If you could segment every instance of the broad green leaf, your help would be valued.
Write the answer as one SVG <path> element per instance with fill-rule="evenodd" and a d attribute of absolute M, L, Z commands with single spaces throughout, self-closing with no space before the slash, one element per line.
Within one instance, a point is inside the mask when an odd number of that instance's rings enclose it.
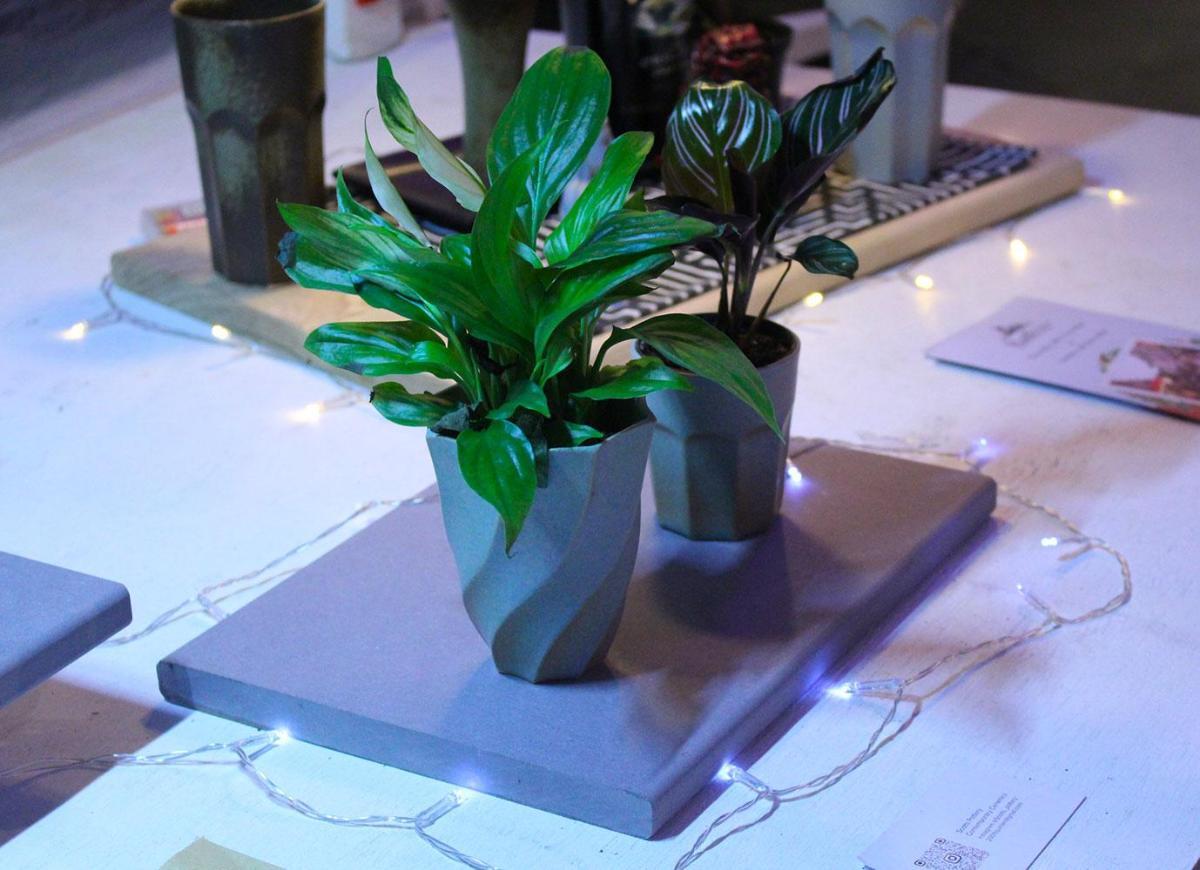
<path fill-rule="evenodd" d="M 669 389 L 689 391 L 694 388 L 686 377 L 656 357 L 641 357 L 620 366 L 606 366 L 600 373 L 601 384 L 572 394 L 576 397 L 597 400 L 640 398 L 658 391 Z"/>
<path fill-rule="evenodd" d="M 370 403 L 387 419 L 397 424 L 409 426 L 430 427 L 447 414 L 454 410 L 458 403 L 430 393 L 415 394 L 409 393 L 400 383 L 388 382 L 376 386 L 371 394 Z"/>
<path fill-rule="evenodd" d="M 372 307 L 392 312 L 406 319 L 420 323 L 445 334 L 444 319 L 436 309 L 432 310 L 419 299 L 407 292 L 400 292 L 396 289 L 381 286 L 369 280 L 359 278 L 355 290 L 361 299 Z"/>
<path fill-rule="evenodd" d="M 616 138 L 609 146 L 599 168 L 561 222 L 548 237 L 544 250 L 548 263 L 554 264 L 565 259 L 590 236 L 600 220 L 611 212 L 621 209 L 629 197 L 633 182 L 653 143 L 653 134 L 641 132 L 628 132 Z"/>
<path fill-rule="evenodd" d="M 556 338 L 545 348 L 539 353 L 537 364 L 534 370 L 533 376 L 536 381 L 543 386 L 554 377 L 563 371 L 575 361 L 576 353 L 576 346 L 569 336 L 560 332 Z"/>
<path fill-rule="evenodd" d="M 405 93 L 395 81 L 390 62 L 387 58 L 380 56 L 377 62 L 377 97 L 382 118 L 386 127 L 398 143 L 414 153 L 426 172 L 453 195 L 460 205 L 472 212 L 477 211 L 485 193 L 485 186 L 477 174 L 470 166 L 450 152 L 440 140 L 417 117 Z"/>
<path fill-rule="evenodd" d="M 506 398 L 502 404 L 488 412 L 486 416 L 490 419 L 497 420 L 509 419 L 521 407 L 535 412 L 544 417 L 550 417 L 551 414 L 544 391 L 539 385 L 528 379 L 523 379 L 510 386 Z"/>
<path fill-rule="evenodd" d="M 396 220 L 398 227 L 424 246 L 430 246 L 429 241 L 420 225 L 412 214 L 377 157 L 371 144 L 364 120 L 364 154 L 368 177 L 373 196 L 382 209 Z"/>
<path fill-rule="evenodd" d="M 574 421 L 568 421 L 561 419 L 545 420 L 542 429 L 545 434 L 548 448 L 579 447 L 591 441 L 603 439 L 606 433 L 589 425 Z"/>
<path fill-rule="evenodd" d="M 547 143 L 530 175 L 532 198 L 524 220 L 527 239 L 532 239 L 538 227 L 571 178 L 580 167 L 598 136 L 608 112 L 611 89 L 610 78 L 604 63 L 594 51 L 581 48 L 556 48 L 545 54 L 526 71 L 493 130 L 488 147 L 487 165 L 489 177 L 494 185 L 508 168 L 531 149 L 543 142 Z"/>
<path fill-rule="evenodd" d="M 340 212 L 351 214 L 381 226 L 387 226 L 388 222 L 383 216 L 376 213 L 354 200 L 345 182 L 342 170 L 339 168 L 336 174 L 335 188 L 337 205 Z"/>
<path fill-rule="evenodd" d="M 442 238 L 440 246 L 441 253 L 453 262 L 470 267 L 472 261 L 471 242 L 470 234 L 460 234 L 448 235 Z"/>
<path fill-rule="evenodd" d="M 483 430 L 464 430 L 456 438 L 459 466 L 467 485 L 499 512 L 504 526 L 506 551 L 510 550 L 524 523 L 536 495 L 537 479 L 533 448 L 526 436 L 518 426 L 508 420 L 490 420 Z"/>
<path fill-rule="evenodd" d="M 702 81 L 694 83 L 676 105 L 668 121 L 663 154 L 663 181 L 668 195 L 692 197 L 723 213 L 735 212 L 734 194 L 730 175 L 730 164 L 734 163 L 743 172 L 752 173 L 772 158 L 779 147 L 781 139 L 780 117 L 768 101 L 743 81 L 718 84 Z"/>
<path fill-rule="evenodd" d="M 580 423 L 568 421 L 564 421 L 564 425 L 570 436 L 573 446 L 580 446 L 591 440 L 603 439 L 604 433 L 597 429 L 588 425 Z"/>
<path fill-rule="evenodd" d="M 853 278 L 859 266 L 859 261 L 854 251 L 845 243 L 820 235 L 805 237 L 792 255 L 792 259 L 800 263 L 808 272 L 816 274 L 833 274 L 848 278 Z"/>
<path fill-rule="evenodd" d="M 882 49 L 878 49 L 852 76 L 816 88 L 791 107 L 782 117 L 784 135 L 783 156 L 788 166 L 794 166 L 812 156 L 838 154 L 869 121 L 895 84 L 896 79 L 893 64 L 884 58 Z"/>
<path fill-rule="evenodd" d="M 547 302 L 537 322 L 535 336 L 535 355 L 541 358 L 558 328 L 593 307 L 604 303 L 632 283 L 652 277 L 660 273 L 674 262 L 673 254 L 660 252 L 639 256 L 632 256 L 621 260 L 592 263 L 563 273 L 550 285 Z"/>
<path fill-rule="evenodd" d="M 773 404 L 760 374 L 735 344 L 723 333 L 699 318 L 683 314 L 658 315 L 632 327 L 614 330 L 614 338 L 632 337 L 642 340 L 667 360 L 715 382 L 750 406 L 780 438 L 785 438 L 777 423 Z"/>
<path fill-rule="evenodd" d="M 372 269 L 380 270 L 389 268 L 396 264 L 410 263 L 432 253 L 409 236 L 390 226 L 383 226 L 355 214 L 329 211 L 313 206 L 290 203 L 279 203 L 279 210 L 286 224 L 311 245 L 294 249 L 294 256 L 299 257 L 312 249 L 322 254 L 325 263 L 350 272 Z"/>
<path fill-rule="evenodd" d="M 551 140 L 547 139 L 508 165 L 495 181 L 483 201 L 471 231 L 471 270 L 477 287 L 490 288 L 490 303 L 495 309 L 494 314 L 523 335 L 532 335 L 536 319 L 540 286 L 533 275 L 535 267 L 518 253 L 518 246 L 533 239 L 524 237 L 518 211 L 531 203 L 530 174 Z M 529 253 L 540 266 L 531 248 Z"/>
<path fill-rule="evenodd" d="M 609 214 L 600 220 L 594 232 L 571 256 L 558 265 L 563 269 L 570 269 L 591 262 L 661 250 L 687 244 L 698 239 L 716 237 L 722 229 L 698 218 L 680 216 L 669 211 L 640 212 L 636 211 L 617 211 Z"/>
<path fill-rule="evenodd" d="M 356 280 L 353 274 L 336 261 L 319 250 L 310 242 L 293 231 L 285 234 L 281 239 L 277 258 L 287 275 L 300 286 L 312 289 L 332 290 L 347 293 L 357 293 Z"/>
<path fill-rule="evenodd" d="M 893 64 L 884 58 L 880 48 L 850 77 L 817 87 L 782 115 L 783 141 L 772 196 L 786 214 L 799 208 L 851 141 L 865 126 L 894 87 L 896 79 Z"/>
<path fill-rule="evenodd" d="M 460 363 L 432 329 L 412 321 L 388 321 L 384 322 L 357 322 L 325 324 L 312 332 L 305 341 L 305 348 L 327 363 L 369 377 L 427 372 L 437 377 L 451 379 L 458 377 Z"/>
<path fill-rule="evenodd" d="M 362 278 L 383 288 L 433 307 L 458 319 L 472 335 L 485 341 L 494 342 L 521 352 L 529 351 L 529 342 L 506 325 L 502 312 L 493 311 L 473 283 L 471 271 L 466 267 L 447 260 L 395 264 L 387 272 L 363 271 Z M 374 303 L 364 295 L 370 305 Z"/>

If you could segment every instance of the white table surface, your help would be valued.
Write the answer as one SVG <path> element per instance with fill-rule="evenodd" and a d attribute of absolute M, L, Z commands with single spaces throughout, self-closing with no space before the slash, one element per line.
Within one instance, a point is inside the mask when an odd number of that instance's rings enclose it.
<path fill-rule="evenodd" d="M 794 432 L 845 438 L 914 437 L 958 448 L 983 435 L 999 448 L 990 472 L 1058 508 L 1126 552 L 1134 568 L 1134 601 L 1113 616 L 1018 649 L 931 704 L 907 733 L 836 787 L 726 842 L 697 867 L 858 868 L 855 856 L 916 798 L 954 770 L 1004 775 L 1087 796 L 1087 801 L 1038 862 L 1038 868 L 1188 868 L 1200 853 L 1200 556 L 1193 514 L 1200 501 L 1200 427 L 1119 404 L 932 363 L 923 349 L 1020 293 L 1200 329 L 1200 119 L 954 86 L 947 99 L 947 123 L 1036 145 L 1065 147 L 1081 157 L 1094 184 L 1124 189 L 1125 205 L 1086 193 L 1027 216 L 1016 229 L 1031 253 L 1023 266 L 1011 261 L 1004 229 L 988 230 L 925 258 L 916 269 L 935 278 L 935 290 L 918 290 L 897 271 L 857 281 L 812 310 L 798 307 L 780 315 L 804 339 Z M 198 198 L 200 187 L 189 123 L 178 91 L 0 163 L 0 549 L 121 581 L 133 594 L 135 628 L 208 583 L 255 568 L 340 519 L 364 500 L 410 495 L 433 481 L 421 431 L 392 426 L 364 405 L 328 413 L 315 425 L 291 423 L 287 412 L 339 393 L 327 379 L 298 365 L 114 324 L 70 343 L 57 332 L 104 309 L 96 290 L 111 251 L 138 242 L 141 208 Z M 102 774 L 62 773 L 22 787 L 0 786 L 0 867 L 154 868 L 199 836 L 287 868 L 452 866 L 407 831 L 331 828 L 276 807 L 231 768 L 121 768 Z M 0 768 L 40 758 L 188 748 L 249 733 L 246 727 L 164 704 L 156 690 L 155 662 L 212 624 L 195 615 L 129 646 L 96 650 L 0 713 Z M 1107 600 L 1119 583 L 1110 561 L 1090 556 L 1059 576 L 1037 541 L 1051 526 L 1006 505 L 996 537 L 852 674 L 861 679 L 906 674 L 956 648 L 1038 621 L 1013 588 L 1022 578 L 1075 611 Z M 706 822 L 747 795 L 733 788 L 676 836 L 646 842 L 479 794 L 439 822 L 433 833 L 503 868 L 671 867 Z M 264 756 L 263 767 L 285 787 L 330 813 L 416 813 L 448 792 L 445 784 L 310 746 L 293 744 Z M 752 767 L 754 774 L 779 787 L 809 779 L 858 753 L 883 710 L 877 701 L 822 700 Z M 461 94 L 452 38 L 441 23 L 413 33 L 391 56 L 421 115 L 441 135 L 459 129 Z M 373 63 L 329 66 L 326 154 L 349 161 L 358 150 L 362 115 L 373 102 Z M 137 313 L 202 333 L 207 326 L 124 295 Z M 793 85 L 820 75 L 795 69 Z M 538 35 L 531 56 L 553 43 Z"/>

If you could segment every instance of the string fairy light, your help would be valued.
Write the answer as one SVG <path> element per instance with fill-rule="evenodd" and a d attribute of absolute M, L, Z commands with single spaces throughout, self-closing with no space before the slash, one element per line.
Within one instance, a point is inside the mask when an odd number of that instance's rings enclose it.
<path fill-rule="evenodd" d="M 121 305 L 115 297 L 115 287 L 110 274 L 101 279 L 98 289 L 106 308 L 98 315 L 77 322 L 57 333 L 62 340 L 76 342 L 80 341 L 101 328 L 123 323 L 145 331 L 176 337 L 195 342 L 234 348 L 238 351 L 238 357 L 263 356 L 294 363 L 294 359 L 272 349 L 238 336 L 225 324 L 211 323 L 205 333 L 171 327 L 140 316 Z M 326 412 L 339 410 L 368 402 L 369 394 L 363 384 L 353 381 L 334 370 L 322 367 L 314 369 L 343 390 L 331 400 L 312 402 L 299 409 L 286 413 L 291 422 L 316 424 Z"/>
<path fill-rule="evenodd" d="M 107 646 L 124 645 L 147 636 L 175 622 L 195 614 L 205 614 L 214 621 L 220 621 L 227 616 L 219 603 L 294 574 L 299 568 L 290 568 L 275 572 L 275 568 L 310 549 L 366 515 L 381 508 L 406 507 L 437 501 L 437 492 L 427 492 L 410 498 L 396 500 L 388 499 L 368 501 L 356 507 L 352 512 L 325 529 L 257 568 L 243 574 L 228 578 L 207 586 L 173 607 L 166 610 L 141 629 L 109 639 L 102 645 Z"/>
<path fill-rule="evenodd" d="M 1015 648 L 1062 628 L 1098 619 L 1124 606 L 1132 597 L 1132 572 L 1124 555 L 1102 539 L 1088 535 L 1058 511 L 999 483 L 998 493 L 1063 525 L 1071 533 L 1069 537 L 1047 536 L 1040 540 L 1044 548 L 1074 543 L 1076 548 L 1058 557 L 1064 562 L 1095 550 L 1107 554 L 1120 566 L 1122 590 L 1102 605 L 1074 617 L 1061 614 L 1020 582 L 1015 589 L 1044 619 L 1024 632 L 992 638 L 943 657 L 905 678 L 847 682 L 825 689 L 827 697 L 844 700 L 856 697 L 888 701 L 886 712 L 861 751 L 849 760 L 804 783 L 776 789 L 731 762 L 722 766 L 716 780 L 750 789 L 751 799 L 713 819 L 675 866 L 683 870 L 729 838 L 766 820 L 783 804 L 817 796 L 863 765 L 910 727 L 928 701 Z M 287 731 L 281 729 L 230 742 L 154 756 L 115 754 L 83 760 L 35 762 L 0 771 L 0 778 L 23 772 L 36 776 L 74 768 L 104 768 L 121 765 L 205 764 L 235 763 L 265 791 L 272 801 L 312 819 L 336 825 L 409 829 L 446 857 L 478 870 L 494 870 L 493 866 L 461 852 L 428 834 L 425 829 L 463 802 L 468 792 L 458 789 L 415 817 L 383 816 L 344 817 L 321 813 L 305 802 L 283 791 L 253 763 L 262 753 L 291 739 Z M 420 504 L 437 498 L 436 493 L 402 500 L 380 500 L 366 503 L 338 522 L 253 571 L 212 584 L 157 617 L 143 629 L 107 641 L 108 645 L 127 644 L 197 612 L 219 621 L 227 616 L 218 603 L 296 573 L 297 567 L 268 573 L 376 508 Z M 115 302 L 110 276 L 105 276 L 99 289 L 109 308 L 99 316 L 78 322 L 59 333 L 64 340 L 79 341 L 97 328 L 122 322 L 153 332 L 217 344 L 236 342 L 248 352 L 288 359 L 236 338 L 223 324 L 211 324 L 208 336 L 177 330 L 136 316 Z M 868 444 L 831 440 L 826 443 L 844 447 L 954 461 L 979 470 L 992 448 L 986 438 L 978 438 L 962 451 L 945 451 L 921 444 Z M 305 417 L 319 418 L 326 410 L 360 403 L 366 397 L 334 372 L 320 370 L 346 391 L 332 400 L 305 405 Z M 761 816 L 710 838 L 727 823 L 765 801 L 769 806 Z M 910 274 L 911 266 L 896 273 L 921 290 L 933 290 L 934 279 L 926 273 Z M 1010 256 L 1023 263 L 1029 248 L 1015 236 L 1016 221 L 1008 227 Z M 955 662 L 959 666 L 924 692 L 913 691 L 914 686 Z M 233 752 L 237 760 L 214 761 L 193 757 L 222 750 Z M 804 481 L 799 467 L 789 458 L 785 474 L 794 484 Z M 1108 189 L 1107 199 L 1115 205 L 1127 202 L 1123 191 Z M 823 303 L 824 294 L 811 294 L 802 301 L 807 308 Z M 901 706 L 910 704 L 908 713 L 900 718 Z"/>
<path fill-rule="evenodd" d="M 1132 572 L 1125 555 L 1101 538 L 1089 535 L 1059 511 L 1006 485 L 998 482 L 998 492 L 1019 505 L 1061 525 L 1070 533 L 1068 537 L 1046 536 L 1040 539 L 1041 547 L 1075 546 L 1058 557 L 1067 562 L 1095 550 L 1109 555 L 1120 569 L 1121 589 L 1101 605 L 1070 617 L 1045 602 L 1022 582 L 1014 584 L 1018 593 L 1043 619 L 1025 631 L 1001 635 L 947 654 L 905 677 L 840 683 L 824 690 L 827 697 L 844 700 L 857 697 L 887 701 L 886 712 L 860 752 L 847 761 L 806 782 L 777 789 L 732 763 L 724 764 L 714 780 L 743 786 L 753 793 L 748 800 L 723 813 L 708 824 L 676 864 L 676 870 L 684 870 L 726 840 L 768 819 L 784 804 L 817 796 L 874 757 L 880 750 L 904 733 L 923 711 L 925 704 L 1007 653 L 1066 626 L 1075 626 L 1101 618 L 1128 604 L 1133 595 Z M 922 445 L 867 444 L 832 440 L 825 442 L 849 448 L 953 461 L 977 470 L 983 462 L 978 451 L 989 446 L 987 439 L 978 438 L 962 451 L 946 451 Z M 763 813 L 714 837 L 717 831 L 764 803 Z M 948 669 L 946 673 L 922 690 L 918 686 Z M 910 704 L 907 713 L 901 717 L 901 707 Z"/>
<path fill-rule="evenodd" d="M 78 321 L 71 326 L 61 331 L 59 335 L 63 340 L 72 341 L 78 341 L 83 339 L 88 334 L 90 326 L 88 321 Z"/>
<path fill-rule="evenodd" d="M 1034 253 L 1028 243 L 1017 235 L 1017 228 L 1029 215 L 1014 218 L 1000 225 L 982 228 L 966 235 L 954 243 L 959 244 L 979 236 L 985 236 L 1001 228 L 1006 236 L 1010 261 L 1017 266 L 1024 266 Z M 926 258 L 920 257 L 892 269 L 878 273 L 877 278 L 897 278 L 923 291 L 934 290 L 937 286 L 933 276 L 926 272 L 918 270 Z M 1113 187 L 1089 186 L 1081 189 L 1082 194 L 1104 198 L 1115 207 L 1130 204 L 1131 199 L 1122 189 Z"/>
<path fill-rule="evenodd" d="M 84 769 L 105 770 L 120 766 L 237 766 L 274 803 L 312 820 L 338 826 L 400 829 L 413 831 L 421 840 L 447 858 L 476 870 L 497 870 L 494 866 L 470 855 L 433 836 L 427 829 L 467 800 L 468 792 L 458 788 L 414 816 L 387 815 L 345 816 L 324 813 L 297 796 L 285 791 L 255 763 L 273 748 L 288 744 L 292 738 L 286 728 L 259 732 L 228 742 L 214 742 L 192 749 L 152 754 L 113 753 L 85 759 L 65 759 L 34 762 L 0 770 L 0 779 L 24 774 L 27 781 L 58 772 Z M 219 754 L 232 754 L 232 758 L 212 758 Z"/>
<path fill-rule="evenodd" d="M 807 308 L 813 308 L 821 305 L 825 299 L 825 294 L 819 291 L 814 291 L 804 296 L 801 301 L 803 306 Z"/>
<path fill-rule="evenodd" d="M 1024 632 L 1002 635 L 946 655 L 904 678 L 846 682 L 826 688 L 825 696 L 846 701 L 855 697 L 888 701 L 885 715 L 856 756 L 809 781 L 777 790 L 735 764 L 727 763 L 718 771 L 717 780 L 750 788 L 752 798 L 713 820 L 675 866 L 682 870 L 729 838 L 760 823 L 784 804 L 817 796 L 863 765 L 912 725 L 928 701 L 1015 648 L 1064 627 L 1097 619 L 1123 606 L 1132 597 L 1132 572 L 1124 555 L 1103 540 L 1087 534 L 1060 512 L 1001 483 L 998 492 L 1022 506 L 1042 514 L 1063 526 L 1070 533 L 1067 537 L 1047 536 L 1040 538 L 1042 547 L 1076 546 L 1059 557 L 1064 562 L 1096 549 L 1111 556 L 1121 568 L 1122 589 L 1104 604 L 1077 616 L 1066 616 L 1044 602 L 1023 583 L 1015 584 L 1019 594 L 1044 617 L 1040 623 Z M 255 570 L 214 584 L 163 614 L 144 629 L 109 643 L 129 643 L 189 614 L 201 611 L 218 620 L 225 615 L 212 612 L 215 603 L 294 573 L 296 568 L 269 574 L 275 568 L 377 508 L 428 503 L 437 499 L 435 490 L 401 501 L 384 500 L 365 503 L 340 521 Z M 988 439 L 980 436 L 959 451 L 941 450 L 920 442 L 872 443 L 826 440 L 835 446 L 956 462 L 977 470 L 987 461 L 983 454 L 996 446 Z M 769 806 L 762 815 L 711 839 L 718 829 L 764 802 Z M 916 691 L 913 687 L 953 664 L 958 666 L 925 691 Z M 785 473 L 791 482 L 804 479 L 799 467 L 789 458 Z M 211 593 L 233 586 L 240 587 L 216 598 Z M 904 704 L 911 705 L 906 715 L 899 715 Z M 200 607 L 181 613 L 190 604 Z M 282 732 L 276 732 L 278 742 L 283 742 Z"/>
<path fill-rule="evenodd" d="M 313 425 L 318 424 L 325 413 L 367 402 L 369 397 L 359 390 L 347 390 L 332 399 L 310 402 L 298 409 L 287 412 L 286 416 L 292 423 Z"/>

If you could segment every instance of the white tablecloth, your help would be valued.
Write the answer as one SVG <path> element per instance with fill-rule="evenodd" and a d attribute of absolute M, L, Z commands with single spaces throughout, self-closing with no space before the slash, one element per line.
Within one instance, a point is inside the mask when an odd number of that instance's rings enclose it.
<path fill-rule="evenodd" d="M 1118 207 L 1102 195 L 1082 194 L 1023 218 L 1014 231 L 1029 247 L 1027 262 L 1013 262 L 1005 229 L 988 230 L 924 258 L 915 269 L 934 278 L 934 290 L 918 290 L 898 270 L 857 281 L 815 308 L 797 307 L 780 315 L 804 340 L 794 432 L 851 439 L 917 438 L 956 448 L 984 436 L 998 449 L 990 472 L 1063 511 L 1128 554 L 1137 584 L 1132 604 L 1107 619 L 1060 632 L 1008 655 L 931 705 L 908 732 L 835 788 L 729 840 L 697 867 L 857 868 L 855 856 L 920 794 L 957 769 L 1027 780 L 1086 795 L 1088 800 L 1039 861 L 1038 868 L 1185 868 L 1200 855 L 1200 622 L 1200 556 L 1193 513 L 1200 502 L 1200 427 L 1106 401 L 936 364 L 922 355 L 927 346 L 1022 294 L 1200 329 L 1200 119 L 952 86 L 945 120 L 955 126 L 1038 145 L 1066 147 L 1081 157 L 1095 186 L 1123 188 L 1128 200 Z M 421 431 L 391 426 L 364 404 L 325 414 L 316 424 L 294 423 L 288 412 L 339 393 L 327 379 L 298 365 L 115 324 L 68 342 L 58 332 L 104 309 L 97 290 L 111 251 L 138 242 L 141 208 L 198 198 L 200 187 L 189 123 L 178 91 L 0 163 L 0 548 L 124 582 L 133 594 L 136 627 L 206 584 L 256 567 L 337 521 L 365 500 L 409 495 L 433 481 Z M 0 782 L 1 849 L 0 867 L 154 868 L 199 835 L 287 868 L 452 866 L 408 832 L 331 828 L 276 807 L 232 768 L 125 769 L 47 777 L 20 788 Z M 137 643 L 93 652 L 0 714 L 0 768 L 40 758 L 185 748 L 249 733 L 244 726 L 167 706 L 156 691 L 155 662 L 212 623 L 193 615 Z M 958 647 L 1037 622 L 1013 584 L 1033 580 L 1066 609 L 1085 609 L 1109 597 L 1119 582 L 1110 562 L 1092 555 L 1058 575 L 1037 540 L 1052 527 L 1008 504 L 993 540 L 852 674 L 862 679 L 904 674 Z M 437 836 L 502 868 L 670 867 L 707 821 L 747 796 L 735 787 L 681 831 L 648 843 L 479 794 L 437 824 Z M 291 744 L 262 759 L 272 776 L 325 811 L 415 813 L 447 793 L 447 785 L 310 746 Z M 883 710 L 877 701 L 822 700 L 752 767 L 776 787 L 807 780 L 858 753 Z M 461 96 L 453 38 L 442 24 L 416 31 L 391 55 L 420 115 L 441 135 L 459 129 Z M 364 111 L 373 104 L 373 63 L 329 66 L 326 151 L 333 162 L 356 159 Z M 141 315 L 203 334 L 207 326 L 138 300 L 120 297 Z M 789 73 L 793 89 L 820 76 L 797 69 Z M 537 35 L 530 55 L 546 50 L 554 37 Z"/>

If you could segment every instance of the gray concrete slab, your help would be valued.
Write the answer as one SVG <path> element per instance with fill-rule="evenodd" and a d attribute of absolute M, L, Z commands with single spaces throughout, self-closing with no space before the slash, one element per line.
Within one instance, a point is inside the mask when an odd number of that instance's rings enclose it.
<path fill-rule="evenodd" d="M 637 836 L 650 837 L 773 721 L 846 665 L 849 655 L 914 599 L 940 564 L 986 523 L 995 504 L 995 484 L 983 476 L 813 443 L 795 457 L 804 481 L 790 483 L 777 527 L 756 541 L 698 544 L 657 528 L 647 488 L 641 548 L 622 622 L 605 666 L 576 683 L 535 685 L 497 674 L 459 599 L 458 583 L 436 504 L 400 507 L 159 663 L 160 686 L 167 700 L 263 727 L 287 727 L 297 738 Z"/>
<path fill-rule="evenodd" d="M 120 584 L 6 553 L 0 553 L 0 707 L 44 680 L 130 623 L 131 607 L 127 590 Z"/>

